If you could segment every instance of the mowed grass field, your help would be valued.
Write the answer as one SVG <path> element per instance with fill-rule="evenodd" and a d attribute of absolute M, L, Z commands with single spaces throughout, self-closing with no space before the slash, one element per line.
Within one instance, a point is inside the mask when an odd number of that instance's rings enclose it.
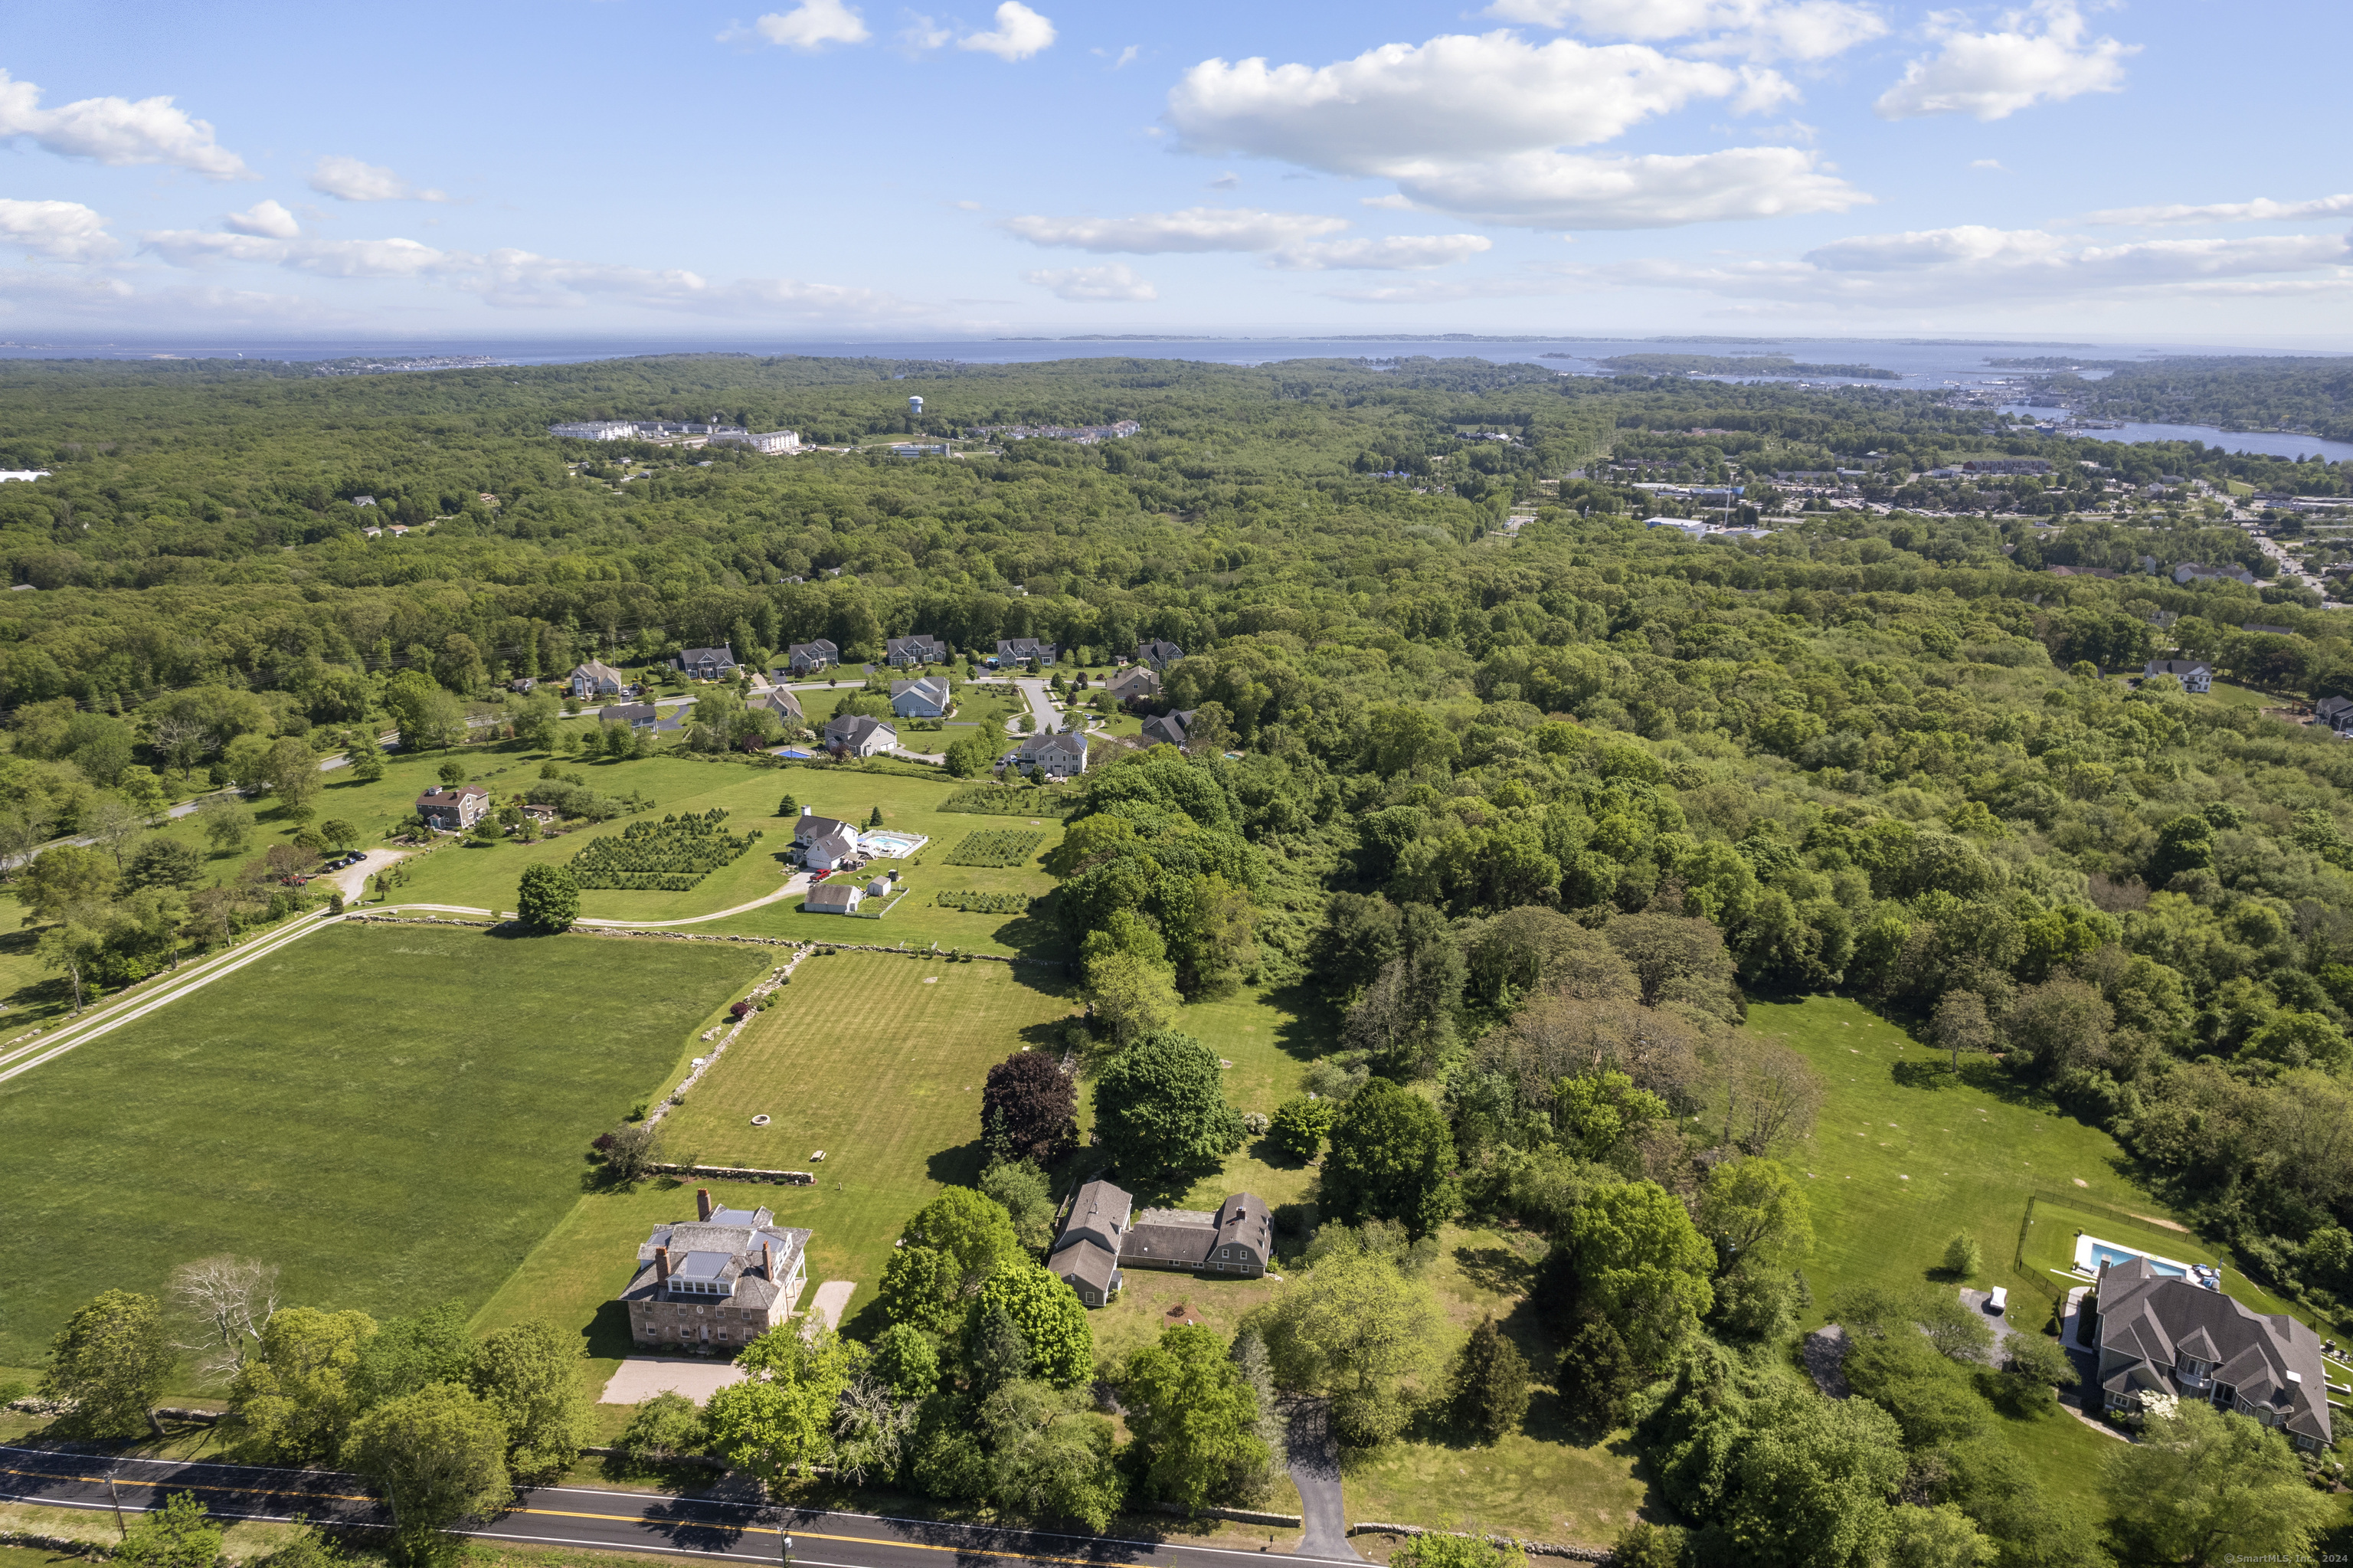
<path fill-rule="evenodd" d="M 596 889 L 583 895 L 582 914 L 590 918 L 653 922 L 689 919 L 748 905 L 779 891 L 792 870 L 784 861 L 793 825 L 776 812 L 786 794 L 819 814 L 865 826 L 879 807 L 886 827 L 931 840 L 913 860 L 880 862 L 868 874 L 897 868 L 913 891 L 881 921 L 801 914 L 798 895 L 706 924 L 709 930 L 848 942 L 906 942 L 1000 954 L 1059 954 L 1062 938 L 1050 921 L 1038 915 L 982 914 L 936 907 L 932 895 L 949 889 L 1045 896 L 1053 885 L 1038 862 L 1060 839 L 1061 822 L 944 811 L 939 809 L 964 781 L 865 772 L 849 767 L 762 768 L 680 757 L 656 757 L 624 763 L 562 764 L 604 793 L 644 792 L 659 802 L 652 811 L 529 845 L 515 842 L 445 848 L 418 862 L 396 900 L 510 909 L 522 869 L 532 863 L 569 862 L 596 836 L 618 836 L 629 821 L 724 809 L 731 832 L 762 829 L 763 836 L 746 853 L 684 892 Z M 1026 864 L 1009 868 L 944 866 L 944 852 L 970 832 L 1008 827 L 1038 832 L 1042 840 Z M 501 798 L 535 781 L 539 761 L 536 754 L 502 776 L 490 771 L 481 779 Z"/>
<path fill-rule="evenodd" d="M 284 1301 L 395 1315 L 450 1299 L 483 1303 L 579 1198 L 586 1144 L 682 1064 L 694 1039 L 775 958 L 767 949 L 566 937 L 517 940 L 470 929 L 333 927 L 0 1087 L 0 1182 L 9 1223 L 0 1229 L 0 1363 L 33 1366 L 73 1308 L 110 1287 L 158 1294 L 175 1265 L 227 1251 L 280 1266 Z"/>
<path fill-rule="evenodd" d="M 1967 1284 L 2011 1288 L 2010 1314 L 2019 1330 L 2039 1332 L 2049 1324 L 2052 1291 L 2077 1283 L 2048 1271 L 2067 1265 L 2079 1223 L 2097 1235 L 2184 1261 L 2220 1261 L 2230 1293 L 2262 1312 L 2286 1309 L 2247 1280 L 2226 1254 L 2178 1229 L 2169 1210 L 2132 1180 L 2127 1158 L 2111 1137 L 2025 1091 L 1990 1061 L 1964 1059 L 1961 1077 L 1951 1075 L 1948 1059 L 1851 1000 L 1818 996 L 1795 1004 L 1750 1003 L 1747 1025 L 1804 1053 L 1820 1075 L 1827 1097 L 1812 1139 L 1785 1158 L 1811 1199 L 1817 1245 L 1806 1271 L 1816 1299 L 1805 1329 L 1832 1319 L 1840 1294 L 1855 1285 L 1954 1287 L 1939 1271 L 1945 1245 L 1958 1230 L 1972 1233 L 1983 1246 L 1985 1272 Z M 2097 1510 L 2102 1462 L 2114 1441 L 2061 1412 L 1998 1425 L 2058 1496 Z M 2029 1198 L 2039 1188 L 2148 1218 L 2137 1228 L 2060 1206 L 2038 1205 L 2022 1269 L 2013 1266 Z"/>
<path fill-rule="evenodd" d="M 662 1126 L 670 1160 L 816 1171 L 815 1187 L 719 1184 L 713 1193 L 740 1207 L 769 1206 L 784 1224 L 810 1228 L 808 1282 L 856 1281 L 846 1321 L 874 1302 L 882 1270 L 907 1220 L 944 1185 L 974 1183 L 980 1171 L 980 1093 L 988 1067 L 1024 1046 L 1060 1052 L 1062 1028 L 1077 1003 L 1056 972 L 1039 967 L 842 952 L 812 956 Z M 629 1192 L 594 1192 L 579 1199 L 483 1313 L 484 1326 L 535 1315 L 580 1330 L 598 1386 L 629 1345 L 625 1323 L 608 1304 L 633 1272 L 636 1249 L 654 1224 L 692 1215 L 692 1184 L 654 1180 Z M 757 1113 L 775 1118 L 766 1128 L 750 1125 Z"/>

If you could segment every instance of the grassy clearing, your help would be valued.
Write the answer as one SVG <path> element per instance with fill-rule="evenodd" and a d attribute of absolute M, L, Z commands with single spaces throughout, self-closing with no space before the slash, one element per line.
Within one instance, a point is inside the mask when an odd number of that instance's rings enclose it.
<path fill-rule="evenodd" d="M 63 1016 L 71 1009 L 72 994 L 66 980 L 44 969 L 34 957 L 39 933 L 23 928 L 24 906 L 13 892 L 0 892 L 0 1040 L 9 1039 Z"/>
<path fill-rule="evenodd" d="M 72 1308 L 104 1287 L 157 1293 L 176 1264 L 227 1250 L 280 1265 L 284 1300 L 394 1315 L 450 1298 L 485 1301 L 578 1197 L 584 1145 L 682 1063 L 692 1036 L 759 972 L 767 954 L 727 946 L 621 942 L 584 937 L 512 940 L 476 931 L 343 926 L 311 937 L 154 1014 L 0 1087 L 0 1180 L 13 1223 L 0 1231 L 0 1362 L 33 1363 Z"/>
<path fill-rule="evenodd" d="M 775 814 L 785 794 L 820 814 L 864 825 L 878 806 L 888 827 L 927 836 L 933 842 L 909 862 L 879 862 L 876 870 L 896 867 L 907 875 L 919 895 L 878 923 L 801 915 L 798 896 L 710 923 L 710 930 L 844 941 L 932 943 L 1002 955 L 1060 953 L 1061 937 L 1049 919 L 927 908 L 931 893 L 947 887 L 1044 897 L 1054 885 L 1038 862 L 1062 836 L 1060 821 L 981 817 L 938 810 L 960 781 L 868 773 L 853 768 L 754 768 L 737 763 L 661 757 L 618 764 L 567 765 L 606 793 L 642 790 L 657 799 L 656 816 L 724 808 L 729 832 L 765 831 L 749 853 L 685 891 L 597 890 L 584 895 L 582 913 L 591 918 L 656 921 L 686 919 L 748 904 L 777 892 L 791 871 L 782 858 L 790 846 L 790 823 Z M 566 863 L 595 837 L 616 836 L 640 815 L 529 846 L 514 842 L 442 849 L 420 863 L 397 894 L 399 900 L 510 908 L 522 870 L 533 863 Z M 1013 867 L 944 867 L 937 857 L 975 827 L 1018 827 L 1044 835 L 1036 852 Z M 494 789 L 518 789 L 537 776 L 535 763 L 492 782 Z"/>
<path fill-rule="evenodd" d="M 1748 1026 L 1800 1050 L 1821 1075 L 1827 1097 L 1814 1135 L 1788 1160 L 1812 1197 L 1817 1245 L 1808 1273 L 1816 1298 L 1809 1328 L 1827 1319 L 1841 1291 L 1857 1285 L 1954 1284 L 1936 1271 L 1947 1239 L 1965 1229 L 1982 1243 L 1986 1271 L 1970 1285 L 2010 1287 L 2012 1317 L 2021 1330 L 2045 1328 L 2052 1289 L 2073 1283 L 2046 1270 L 2066 1266 L 2079 1222 L 2095 1234 L 2181 1260 L 2222 1262 L 2230 1294 L 2263 1311 L 2284 1309 L 2245 1279 L 2227 1255 L 2158 1223 L 2137 1228 L 2058 1207 L 2039 1208 L 2021 1270 L 2013 1262 L 2029 1195 L 2040 1188 L 2172 1224 L 2175 1217 L 2132 1180 L 2126 1157 L 2111 1138 L 2021 1088 L 1990 1061 L 1967 1062 L 1956 1079 L 1945 1057 L 1851 1000 L 1818 996 L 1795 1004 L 1751 1003 Z M 2101 1464 L 2113 1440 L 2055 1412 L 2040 1419 L 1998 1424 L 2059 1498 L 2098 1510 Z"/>
<path fill-rule="evenodd" d="M 761 1013 L 664 1126 L 670 1159 L 818 1171 L 816 1187 L 730 1185 L 719 1190 L 732 1204 L 771 1207 L 783 1224 L 810 1228 L 809 1281 L 856 1280 L 850 1315 L 871 1304 L 893 1243 L 908 1218 L 944 1184 L 970 1184 L 979 1175 L 979 1092 L 987 1068 L 1024 1044 L 1053 1050 L 1073 1001 L 1035 968 L 983 962 L 955 964 L 854 952 L 808 958 L 775 1006 Z M 629 1277 L 637 1247 L 653 1224 L 692 1213 L 692 1191 L 658 1181 L 628 1192 L 582 1195 L 482 1312 L 484 1327 L 534 1315 L 580 1329 L 591 1363 L 586 1373 L 600 1385 L 628 1345 L 626 1323 L 609 1303 Z M 775 1118 L 769 1128 L 751 1127 L 754 1113 Z M 828 1159 L 813 1166 L 807 1157 L 821 1148 Z"/>

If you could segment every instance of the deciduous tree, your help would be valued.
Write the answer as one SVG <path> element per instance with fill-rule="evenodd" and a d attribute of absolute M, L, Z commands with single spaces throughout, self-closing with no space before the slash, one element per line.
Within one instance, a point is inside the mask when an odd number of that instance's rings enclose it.
<path fill-rule="evenodd" d="M 362 1407 L 362 1392 L 355 1376 L 364 1345 L 377 1331 L 375 1320 L 364 1312 L 295 1307 L 276 1311 L 263 1329 L 258 1347 L 230 1387 L 230 1404 L 254 1446 L 278 1460 L 299 1463 L 332 1460 Z"/>
<path fill-rule="evenodd" d="M 805 1338 L 797 1326 L 788 1325 L 767 1331 L 746 1345 L 736 1359 L 750 1375 L 712 1393 L 705 1408 L 712 1449 L 735 1467 L 749 1471 L 772 1487 L 779 1485 L 797 1466 L 821 1461 L 829 1451 L 835 1404 L 857 1370 L 862 1354 L 828 1329 Z"/>
<path fill-rule="evenodd" d="M 1096 1137 L 1116 1167 L 1137 1175 L 1213 1167 L 1243 1143 L 1241 1118 L 1226 1100 L 1219 1061 L 1215 1053 L 1190 1035 L 1166 1030 L 1139 1040 L 1117 1055 L 1098 1076 L 1094 1091 Z"/>
<path fill-rule="evenodd" d="M 396 1521 L 396 1539 L 410 1563 L 434 1563 L 453 1556 L 457 1542 L 442 1533 L 461 1521 L 499 1510 L 511 1500 L 513 1490 L 504 1459 L 509 1436 L 496 1410 L 463 1386 L 439 1383 L 371 1410 L 353 1425 L 342 1462 L 376 1481 L 387 1496 Z"/>
<path fill-rule="evenodd" d="M 1329 1218 L 1346 1223 L 1375 1217 L 1397 1220 L 1417 1236 L 1431 1235 L 1452 1213 L 1458 1199 L 1451 1175 L 1455 1151 L 1444 1119 L 1429 1099 L 1386 1080 L 1375 1080 L 1348 1100 L 1332 1125 L 1331 1149 L 1324 1160 L 1319 1209 Z"/>
<path fill-rule="evenodd" d="M 481 1342 L 474 1353 L 471 1382 L 477 1394 L 497 1410 L 509 1433 L 508 1464 L 515 1473 L 530 1475 L 559 1470 L 572 1463 L 585 1442 L 589 1414 L 577 1377 L 578 1351 L 561 1330 L 543 1319 L 534 1319 L 501 1329 Z"/>
<path fill-rule="evenodd" d="M 1119 1378 L 1129 1432 L 1139 1446 L 1143 1482 L 1154 1497 L 1194 1511 L 1224 1499 L 1236 1476 L 1253 1473 L 1271 1457 L 1257 1433 L 1260 1416 L 1255 1391 L 1218 1335 L 1207 1327 L 1190 1325 L 1163 1330 L 1157 1341 L 1130 1355 Z"/>
<path fill-rule="evenodd" d="M 90 1437 L 130 1436 L 148 1429 L 150 1410 L 177 1359 L 159 1303 L 151 1297 L 108 1289 L 77 1309 L 50 1344 L 51 1360 L 39 1385 L 42 1398 L 68 1403 L 70 1407 L 54 1425 L 60 1435 Z"/>
<path fill-rule="evenodd" d="M 517 891 L 517 915 L 522 923 L 537 931 L 551 933 L 567 930 L 579 916 L 580 890 L 569 868 L 562 865 L 541 863 L 526 866 L 522 874 Z"/>
<path fill-rule="evenodd" d="M 984 1139 L 1002 1138 L 1007 1157 L 1050 1164 L 1076 1146 L 1076 1079 L 1047 1051 L 1019 1051 L 990 1068 L 985 1081 L 980 1112 Z"/>
<path fill-rule="evenodd" d="M 2285 1438 L 2244 1415 L 2185 1399 L 2172 1414 L 2149 1417 L 2139 1441 L 2109 1452 L 2103 1486 L 2112 1510 L 2113 1527 L 2127 1548 L 2130 1562 L 2208 1566 L 2231 1560 L 2293 1561 L 2310 1557 L 2315 1536 L 2330 1516 L 2328 1503 L 2307 1482 Z"/>

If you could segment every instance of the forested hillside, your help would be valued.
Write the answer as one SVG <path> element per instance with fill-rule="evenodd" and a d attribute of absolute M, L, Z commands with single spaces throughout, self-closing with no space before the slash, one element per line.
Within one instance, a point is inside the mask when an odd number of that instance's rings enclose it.
<path fill-rule="evenodd" d="M 421 684 L 496 720 L 504 681 L 727 641 L 747 661 L 824 635 L 854 663 L 913 630 L 968 651 L 1030 634 L 1109 658 L 1150 637 L 1182 645 L 1160 706 L 1192 713 L 1193 755 L 1141 754 L 1092 772 L 1053 861 L 1057 915 L 1107 1034 L 1148 1034 L 1176 1003 L 1260 982 L 1312 983 L 1345 1031 L 1325 1098 L 1389 1079 L 1443 1108 L 1449 1170 L 1441 1191 L 1326 1190 L 1326 1207 L 1423 1230 L 1465 1204 L 1551 1235 L 1562 1331 L 1626 1377 L 1724 1390 L 1725 1434 L 1782 1408 L 1717 1356 L 1786 1335 L 1804 1287 L 1791 1269 L 1718 1258 L 1712 1287 L 1633 1303 L 1577 1253 L 1635 1190 L 1737 1207 L 1710 1171 L 1788 1151 L 1813 1104 L 1803 1065 L 1736 1029 L 1748 997 L 1858 995 L 2116 1133 L 2147 1173 L 2285 1297 L 2328 1309 L 2352 1287 L 2353 749 L 2271 710 L 2353 691 L 2353 639 L 2306 589 L 2167 576 L 2177 562 L 2267 562 L 2211 499 L 2101 490 L 2088 473 L 2343 494 L 2344 466 L 2037 438 L 1916 393 L 1581 379 L 1473 362 L 1303 363 L 1232 369 L 1134 360 L 996 368 L 717 356 L 343 379 L 206 365 L 0 368 L 0 462 L 53 467 L 52 480 L 0 487 L 0 552 L 19 591 L 0 606 L 0 698 L 13 723 L 5 776 L 17 842 L 90 820 L 117 796 L 224 768 L 266 789 L 268 749 L 401 716 Z M 879 450 L 775 458 L 551 440 L 556 418 L 723 415 L 838 444 L 900 432 L 913 392 L 936 432 L 1017 421 L 1138 419 L 1141 435 L 1093 447 L 1039 440 L 909 461 Z M 1737 483 L 1770 537 L 1735 544 L 1648 530 L 1637 456 L 1679 476 Z M 1956 1469 L 1906 1498 L 1958 1503 L 2020 1563 L 2094 1561 L 2080 1525 L 2029 1521 Z M 1694 1477 L 1690 1404 L 1651 1430 L 1693 1520 L 1770 1534 L 1771 1499 Z M 1841 466 L 1888 510 L 1786 511 L 1770 474 Z M 1963 494 L 1911 488 L 1931 467 L 1996 456 L 2050 462 Z M 2145 659 L 2179 653 L 2214 664 L 2213 694 L 2137 677 Z"/>

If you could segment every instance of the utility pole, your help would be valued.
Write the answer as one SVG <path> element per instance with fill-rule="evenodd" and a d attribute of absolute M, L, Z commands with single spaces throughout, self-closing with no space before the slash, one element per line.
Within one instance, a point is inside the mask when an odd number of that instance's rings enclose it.
<path fill-rule="evenodd" d="M 127 1540 L 127 1524 L 124 1520 L 114 1477 L 111 1466 L 108 1479 L 110 1495 L 118 1522 L 118 1528 L 122 1539 Z"/>

